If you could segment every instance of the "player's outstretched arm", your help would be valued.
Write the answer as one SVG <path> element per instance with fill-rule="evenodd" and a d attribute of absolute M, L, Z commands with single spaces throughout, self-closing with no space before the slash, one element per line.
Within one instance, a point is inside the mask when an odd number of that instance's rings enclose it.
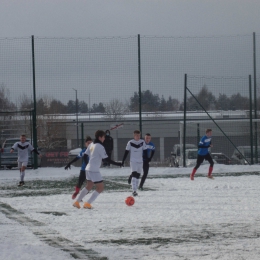
<path fill-rule="evenodd" d="M 122 165 L 122 163 L 116 162 L 107 157 L 108 158 L 103 159 L 102 161 L 106 163 L 108 163 L 121 167 Z"/>
<path fill-rule="evenodd" d="M 149 163 L 152 159 L 154 155 L 155 151 L 153 149 L 151 152 L 151 155 L 149 159 L 148 158 Z"/>
<path fill-rule="evenodd" d="M 122 162 L 122 167 L 124 167 L 124 163 L 126 158 L 127 158 L 129 151 L 130 150 L 125 150 L 125 151 Z"/>
<path fill-rule="evenodd" d="M 11 148 L 10 153 L 13 153 L 16 148 L 17 150 L 17 143 L 18 145 L 17 141 Z"/>
<path fill-rule="evenodd" d="M 68 170 L 68 167 L 70 169 L 71 164 L 75 162 L 80 158 L 76 157 L 63 168 L 66 170 Z"/>
<path fill-rule="evenodd" d="M 208 148 L 212 146 L 210 145 L 208 145 L 200 144 L 199 143 L 198 148 Z"/>
<path fill-rule="evenodd" d="M 84 152 L 83 159 L 86 165 L 89 163 L 89 156 L 85 153 Z"/>
<path fill-rule="evenodd" d="M 41 156 L 37 149 L 34 148 L 31 152 L 33 152 L 38 155 Z"/>

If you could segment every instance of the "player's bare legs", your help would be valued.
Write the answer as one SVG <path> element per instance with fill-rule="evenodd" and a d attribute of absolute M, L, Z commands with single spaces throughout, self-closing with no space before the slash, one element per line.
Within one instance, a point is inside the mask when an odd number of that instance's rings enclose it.
<path fill-rule="evenodd" d="M 104 185 L 103 180 L 102 182 L 96 183 L 95 182 L 96 189 L 92 194 L 90 198 L 89 198 L 87 202 L 84 203 L 84 208 L 90 209 L 92 208 L 91 203 L 93 203 L 100 194 L 104 189 Z"/>
<path fill-rule="evenodd" d="M 19 170 L 20 170 L 20 181 L 18 186 L 23 186 L 24 184 L 24 179 L 26 166 L 22 166 Z"/>
<path fill-rule="evenodd" d="M 104 183 L 103 182 L 95 184 L 96 188 L 96 191 L 99 193 L 103 192 L 104 188 Z"/>
<path fill-rule="evenodd" d="M 89 191 L 93 188 L 94 184 L 92 181 L 87 181 L 86 189 Z"/>

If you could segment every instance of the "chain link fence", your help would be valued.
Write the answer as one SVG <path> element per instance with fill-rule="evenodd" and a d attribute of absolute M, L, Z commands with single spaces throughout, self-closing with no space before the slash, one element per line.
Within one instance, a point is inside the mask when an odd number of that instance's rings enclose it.
<path fill-rule="evenodd" d="M 206 109 L 219 114 L 219 120 L 237 119 L 236 113 L 244 113 L 249 121 L 249 107 L 248 75 L 252 75 L 252 88 L 254 104 L 253 109 L 259 110 L 259 98 L 260 52 L 259 35 L 245 35 L 210 37 L 162 37 L 140 36 L 100 38 L 52 38 L 34 37 L 34 47 L 31 38 L 0 39 L 0 61 L 1 111 L 18 111 L 32 109 L 36 104 L 37 124 L 37 145 L 60 167 L 65 160 L 55 159 L 55 152 L 59 152 L 65 158 L 70 150 L 82 147 L 86 135 L 93 137 L 97 129 L 110 130 L 116 147 L 113 153 L 114 160 L 120 160 L 128 140 L 132 138 L 134 129 L 142 129 L 142 135 L 149 132 L 156 147 L 154 165 L 172 165 L 172 154 L 174 145 L 180 144 L 181 130 L 184 107 L 184 75 L 200 75 L 189 79 L 189 83 L 195 95 L 200 95 L 203 101 L 203 93 L 212 93 L 212 101 Z M 201 120 L 199 133 L 203 132 L 205 116 L 197 112 L 201 109 L 190 99 L 186 108 L 190 112 L 187 121 Z M 220 149 L 216 146 L 216 152 L 221 150 L 231 156 L 233 148 Z M 241 137 L 244 145 L 250 145 L 250 138 Z M 5 132 L 1 137 L 1 142 L 11 136 Z M 35 70 L 32 65 L 32 46 L 34 50 Z M 198 132 L 196 123 L 191 132 Z M 230 138 L 237 138 L 234 130 Z M 188 141 L 196 144 L 196 134 L 193 140 Z M 252 119 L 257 120 L 257 112 Z M 18 127 L 19 132 L 23 132 L 22 127 Z M 226 99 L 232 99 L 231 101 L 227 104 Z M 54 164 L 46 162 L 45 166 Z M 35 83 L 32 79 L 35 74 Z"/>

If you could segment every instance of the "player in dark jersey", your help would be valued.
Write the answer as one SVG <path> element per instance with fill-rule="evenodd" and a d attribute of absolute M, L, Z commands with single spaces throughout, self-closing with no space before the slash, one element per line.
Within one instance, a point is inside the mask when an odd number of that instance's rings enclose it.
<path fill-rule="evenodd" d="M 203 161 L 206 160 L 210 163 L 208 174 L 208 178 L 213 179 L 212 172 L 214 163 L 212 158 L 210 154 L 208 149 L 213 146 L 211 143 L 212 133 L 212 129 L 206 129 L 206 133 L 201 139 L 198 146 L 199 150 L 198 148 L 197 162 L 196 165 L 193 169 L 192 174 L 191 172 L 190 179 L 194 181 L 194 177 L 197 170 L 200 166 Z"/>
<path fill-rule="evenodd" d="M 23 186 L 24 184 L 25 170 L 27 166 L 29 158 L 29 152 L 33 152 L 40 156 L 41 156 L 37 150 L 29 143 L 31 142 L 26 141 L 26 135 L 24 134 L 23 133 L 20 137 L 20 142 L 16 142 L 12 147 L 10 151 L 10 153 L 13 153 L 15 149 L 16 150 L 18 151 L 18 167 L 20 171 L 20 181 L 18 185 L 19 186 Z"/>
<path fill-rule="evenodd" d="M 106 130 L 105 133 L 106 133 L 105 140 L 103 144 L 103 145 L 105 149 L 109 159 L 111 159 L 112 154 L 113 150 L 113 139 L 110 135 L 110 131 L 108 130 Z M 103 164 L 104 167 L 109 166 L 110 166 L 110 164 L 105 162 Z"/>
<path fill-rule="evenodd" d="M 79 176 L 78 181 L 75 187 L 75 191 L 72 196 L 72 199 L 75 199 L 77 196 L 82 186 L 86 179 L 86 174 L 85 170 L 87 163 L 88 165 L 89 157 L 87 156 L 83 157 L 86 150 L 90 143 L 92 143 L 92 140 L 90 136 L 87 136 L 85 140 L 85 145 L 86 147 L 82 149 L 82 151 L 70 162 L 65 166 L 65 170 L 69 170 L 67 169 L 70 168 L 71 164 L 75 162 L 81 158 L 83 158 L 82 162 L 82 164 Z"/>

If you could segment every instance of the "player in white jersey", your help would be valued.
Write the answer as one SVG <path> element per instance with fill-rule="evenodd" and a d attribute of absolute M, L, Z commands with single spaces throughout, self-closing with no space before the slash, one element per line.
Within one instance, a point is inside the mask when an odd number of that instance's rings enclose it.
<path fill-rule="evenodd" d="M 134 139 L 130 140 L 127 144 L 124 156 L 122 161 L 122 165 L 124 165 L 125 160 L 130 150 L 130 165 L 132 173 L 132 177 L 131 184 L 132 184 L 133 196 L 137 196 L 138 195 L 136 191 L 138 187 L 139 181 L 143 166 L 143 150 L 147 150 L 147 147 L 144 140 L 139 138 L 141 134 L 139 130 L 135 130 L 134 133 Z"/>
<path fill-rule="evenodd" d="M 84 208 L 92 209 L 91 205 L 98 196 L 104 189 L 103 179 L 100 172 L 100 167 L 103 160 L 107 163 L 113 164 L 121 167 L 122 164 L 109 159 L 107 154 L 103 145 L 105 138 L 105 132 L 101 130 L 97 130 L 95 134 L 95 138 L 94 142 L 90 144 L 85 152 L 85 156 L 89 155 L 89 161 L 86 167 L 86 175 L 87 183 L 86 187 L 81 190 L 80 194 L 77 199 L 72 206 L 79 208 L 80 210 L 80 203 L 85 196 L 90 192 L 94 185 L 96 186 L 96 190 L 92 194 L 88 201 L 84 203 Z"/>
<path fill-rule="evenodd" d="M 20 142 L 16 142 L 12 147 L 10 151 L 10 153 L 13 153 L 15 149 L 16 150 L 18 151 L 18 167 L 20 171 L 20 181 L 18 185 L 19 186 L 23 186 L 24 184 L 25 169 L 26 169 L 28 162 L 28 156 L 29 152 L 34 152 L 38 155 L 40 155 L 38 151 L 27 141 L 26 140 L 26 134 L 25 136 L 24 134 L 20 136 Z"/>

